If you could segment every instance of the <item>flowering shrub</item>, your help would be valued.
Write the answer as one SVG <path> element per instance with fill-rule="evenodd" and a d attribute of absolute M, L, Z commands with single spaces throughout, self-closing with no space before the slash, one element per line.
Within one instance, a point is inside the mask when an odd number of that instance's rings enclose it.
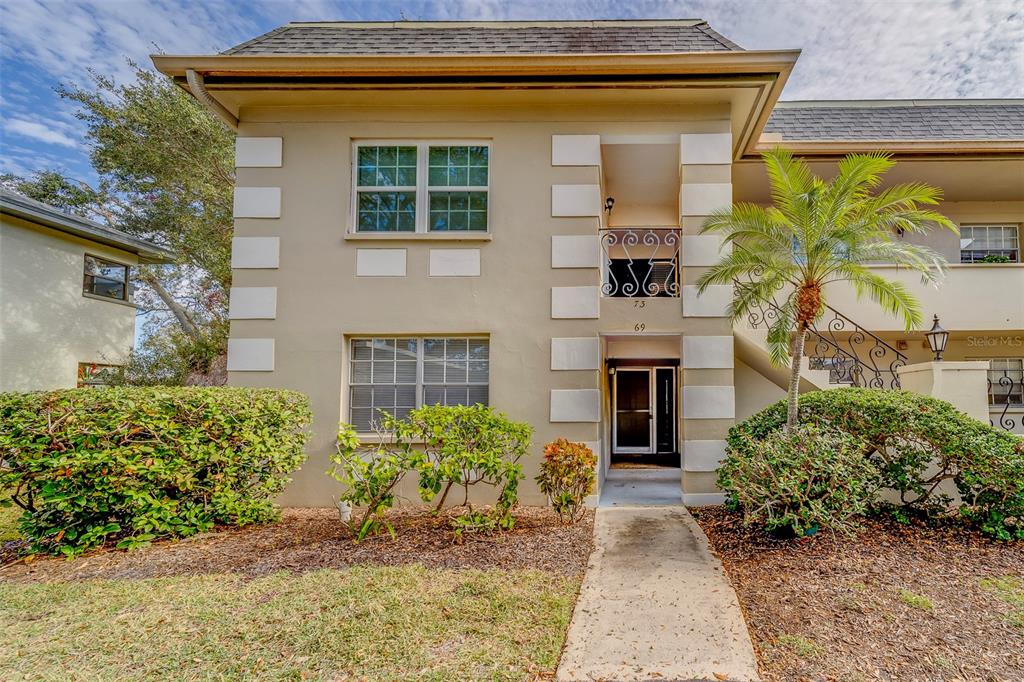
<path fill-rule="evenodd" d="M 584 512 L 584 499 L 594 491 L 596 480 L 595 468 L 597 463 L 597 457 L 585 444 L 560 438 L 545 446 L 544 459 L 541 465 L 541 473 L 536 478 L 542 492 L 547 495 L 563 523 L 574 523 L 580 519 Z"/>
<path fill-rule="evenodd" d="M 122 549 L 143 545 L 158 537 L 193 535 L 218 523 L 237 525 L 269 521 L 277 516 L 274 500 L 304 459 L 305 429 L 311 418 L 307 397 L 291 391 L 237 388 L 136 388 L 132 387 L 0 394 L 0 488 L 12 491 L 10 500 L 24 510 L 19 523 L 22 533 L 32 541 L 32 551 L 73 555 L 112 540 Z"/>

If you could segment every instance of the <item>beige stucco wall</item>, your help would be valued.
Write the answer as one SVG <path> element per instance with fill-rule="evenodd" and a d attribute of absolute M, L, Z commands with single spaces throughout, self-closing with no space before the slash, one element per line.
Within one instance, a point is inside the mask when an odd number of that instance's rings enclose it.
<path fill-rule="evenodd" d="M 543 443 L 560 436 L 592 443 L 600 438 L 601 425 L 593 422 L 549 422 L 550 390 L 601 388 L 601 371 L 551 371 L 550 339 L 634 333 L 636 324 L 646 324 L 646 333 L 730 333 L 727 321 L 717 318 L 683 318 L 680 299 L 657 299 L 640 311 L 630 301 L 602 299 L 599 319 L 552 319 L 551 287 L 599 286 L 598 268 L 560 269 L 551 267 L 551 235 L 593 235 L 597 238 L 597 217 L 551 217 L 552 184 L 599 184 L 601 174 L 596 166 L 556 167 L 551 165 L 552 134 L 675 134 L 728 131 L 728 105 L 638 107 L 629 103 L 560 107 L 557 95 L 545 95 L 546 106 L 517 106 L 514 93 L 503 106 L 451 106 L 450 97 L 420 93 L 400 106 L 376 107 L 374 95 L 347 106 L 242 109 L 241 135 L 283 138 L 283 162 L 280 168 L 238 168 L 238 186 L 281 188 L 281 218 L 237 218 L 236 236 L 280 237 L 280 268 L 235 270 L 233 286 L 277 287 L 276 319 L 232 321 L 231 338 L 274 338 L 274 371 L 229 373 L 232 385 L 281 386 L 309 394 L 316 417 L 309 459 L 281 500 L 287 505 L 328 505 L 338 486 L 324 475 L 338 420 L 346 419 L 346 340 L 349 336 L 486 334 L 491 338 L 490 404 L 513 418 L 531 423 L 536 431 L 520 499 L 529 504 L 543 501 L 533 484 Z M 352 140 L 365 138 L 487 140 L 491 142 L 490 236 L 456 241 L 426 237 L 351 238 L 350 219 Z M 481 276 L 449 278 L 428 276 L 430 248 L 479 248 Z M 356 250 L 368 248 L 399 248 L 407 250 L 405 277 L 356 277 Z"/>
<path fill-rule="evenodd" d="M 56 231 L 4 216 L 0 225 L 0 391 L 25 391 L 75 387 L 77 380 L 77 367 L 80 362 L 115 364 L 123 361 L 133 345 L 136 308 L 128 304 L 83 296 L 84 254 L 89 253 L 127 264 L 136 264 L 135 255 L 75 238 Z"/>

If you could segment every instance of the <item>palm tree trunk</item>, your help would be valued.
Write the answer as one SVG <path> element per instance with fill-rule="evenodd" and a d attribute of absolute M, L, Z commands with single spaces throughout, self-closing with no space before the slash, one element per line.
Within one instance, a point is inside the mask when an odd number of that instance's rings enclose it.
<path fill-rule="evenodd" d="M 798 400 L 801 364 L 804 351 L 806 332 L 806 328 L 801 322 L 792 337 L 791 350 L 791 373 L 788 394 L 788 406 L 786 428 L 786 433 L 792 433 L 798 423 Z"/>

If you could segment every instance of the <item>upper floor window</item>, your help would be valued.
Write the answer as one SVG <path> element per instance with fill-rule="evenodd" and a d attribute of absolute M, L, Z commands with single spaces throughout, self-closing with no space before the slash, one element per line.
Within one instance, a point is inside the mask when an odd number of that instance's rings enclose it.
<path fill-rule="evenodd" d="M 960 262 L 965 263 L 992 262 L 996 263 L 1003 262 L 1015 263 L 1020 262 L 1019 237 L 1019 226 L 1011 224 L 1002 225 L 963 225 L 960 229 Z"/>
<path fill-rule="evenodd" d="M 83 291 L 86 294 L 125 301 L 129 299 L 129 266 L 94 256 L 85 255 Z"/>
<path fill-rule="evenodd" d="M 370 432 L 383 410 L 399 418 L 405 418 L 411 409 L 425 405 L 460 405 L 489 404 L 489 339 L 470 337 L 388 338 L 353 338 L 351 345 L 349 384 L 349 409 L 350 421 L 359 433 Z"/>
<path fill-rule="evenodd" d="M 360 143 L 356 145 L 355 190 L 355 232 L 406 232 L 415 233 L 461 231 L 485 232 L 488 228 L 489 144 L 428 143 L 427 142 L 390 144 Z"/>

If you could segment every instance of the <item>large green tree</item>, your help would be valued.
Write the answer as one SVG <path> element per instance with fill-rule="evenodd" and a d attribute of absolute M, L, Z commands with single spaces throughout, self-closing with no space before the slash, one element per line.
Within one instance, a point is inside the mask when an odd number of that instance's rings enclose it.
<path fill-rule="evenodd" d="M 923 282 L 935 282 L 946 262 L 939 254 L 925 247 L 896 239 L 896 234 L 925 232 L 937 226 L 956 231 L 955 225 L 942 214 L 927 207 L 939 204 L 942 190 L 920 183 L 899 184 L 877 191 L 885 173 L 896 164 L 887 154 L 851 154 L 839 161 L 837 174 L 830 182 L 814 175 L 807 163 L 779 147 L 762 155 L 771 187 L 771 206 L 743 203 L 715 212 L 705 221 L 701 233 L 721 233 L 734 249 L 698 279 L 700 293 L 712 285 L 735 285 L 730 314 L 735 321 L 745 318 L 754 310 L 771 304 L 779 311 L 768 330 L 767 343 L 773 364 L 790 366 L 787 431 L 796 427 L 801 360 L 808 331 L 825 310 L 828 283 L 846 282 L 853 286 L 858 298 L 868 298 L 892 315 L 902 318 L 907 330 L 920 326 L 922 319 L 919 302 L 902 283 L 890 281 L 868 266 L 876 262 L 897 264 L 920 272 Z"/>
<path fill-rule="evenodd" d="M 207 383 L 218 380 L 209 376 L 223 360 L 226 331 L 227 292 L 230 286 L 230 241 L 232 232 L 233 132 L 164 76 L 136 67 L 134 80 L 123 84 L 93 73 L 89 87 L 66 86 L 58 89 L 61 96 L 80 105 L 76 114 L 85 124 L 91 161 L 99 180 L 94 187 L 52 170 L 42 170 L 29 177 L 4 176 L 3 184 L 30 197 L 100 221 L 124 231 L 171 248 L 177 257 L 171 266 L 140 266 L 136 274 L 140 286 L 137 299 L 145 311 L 151 311 L 148 333 L 131 367 L 138 382 Z"/>

